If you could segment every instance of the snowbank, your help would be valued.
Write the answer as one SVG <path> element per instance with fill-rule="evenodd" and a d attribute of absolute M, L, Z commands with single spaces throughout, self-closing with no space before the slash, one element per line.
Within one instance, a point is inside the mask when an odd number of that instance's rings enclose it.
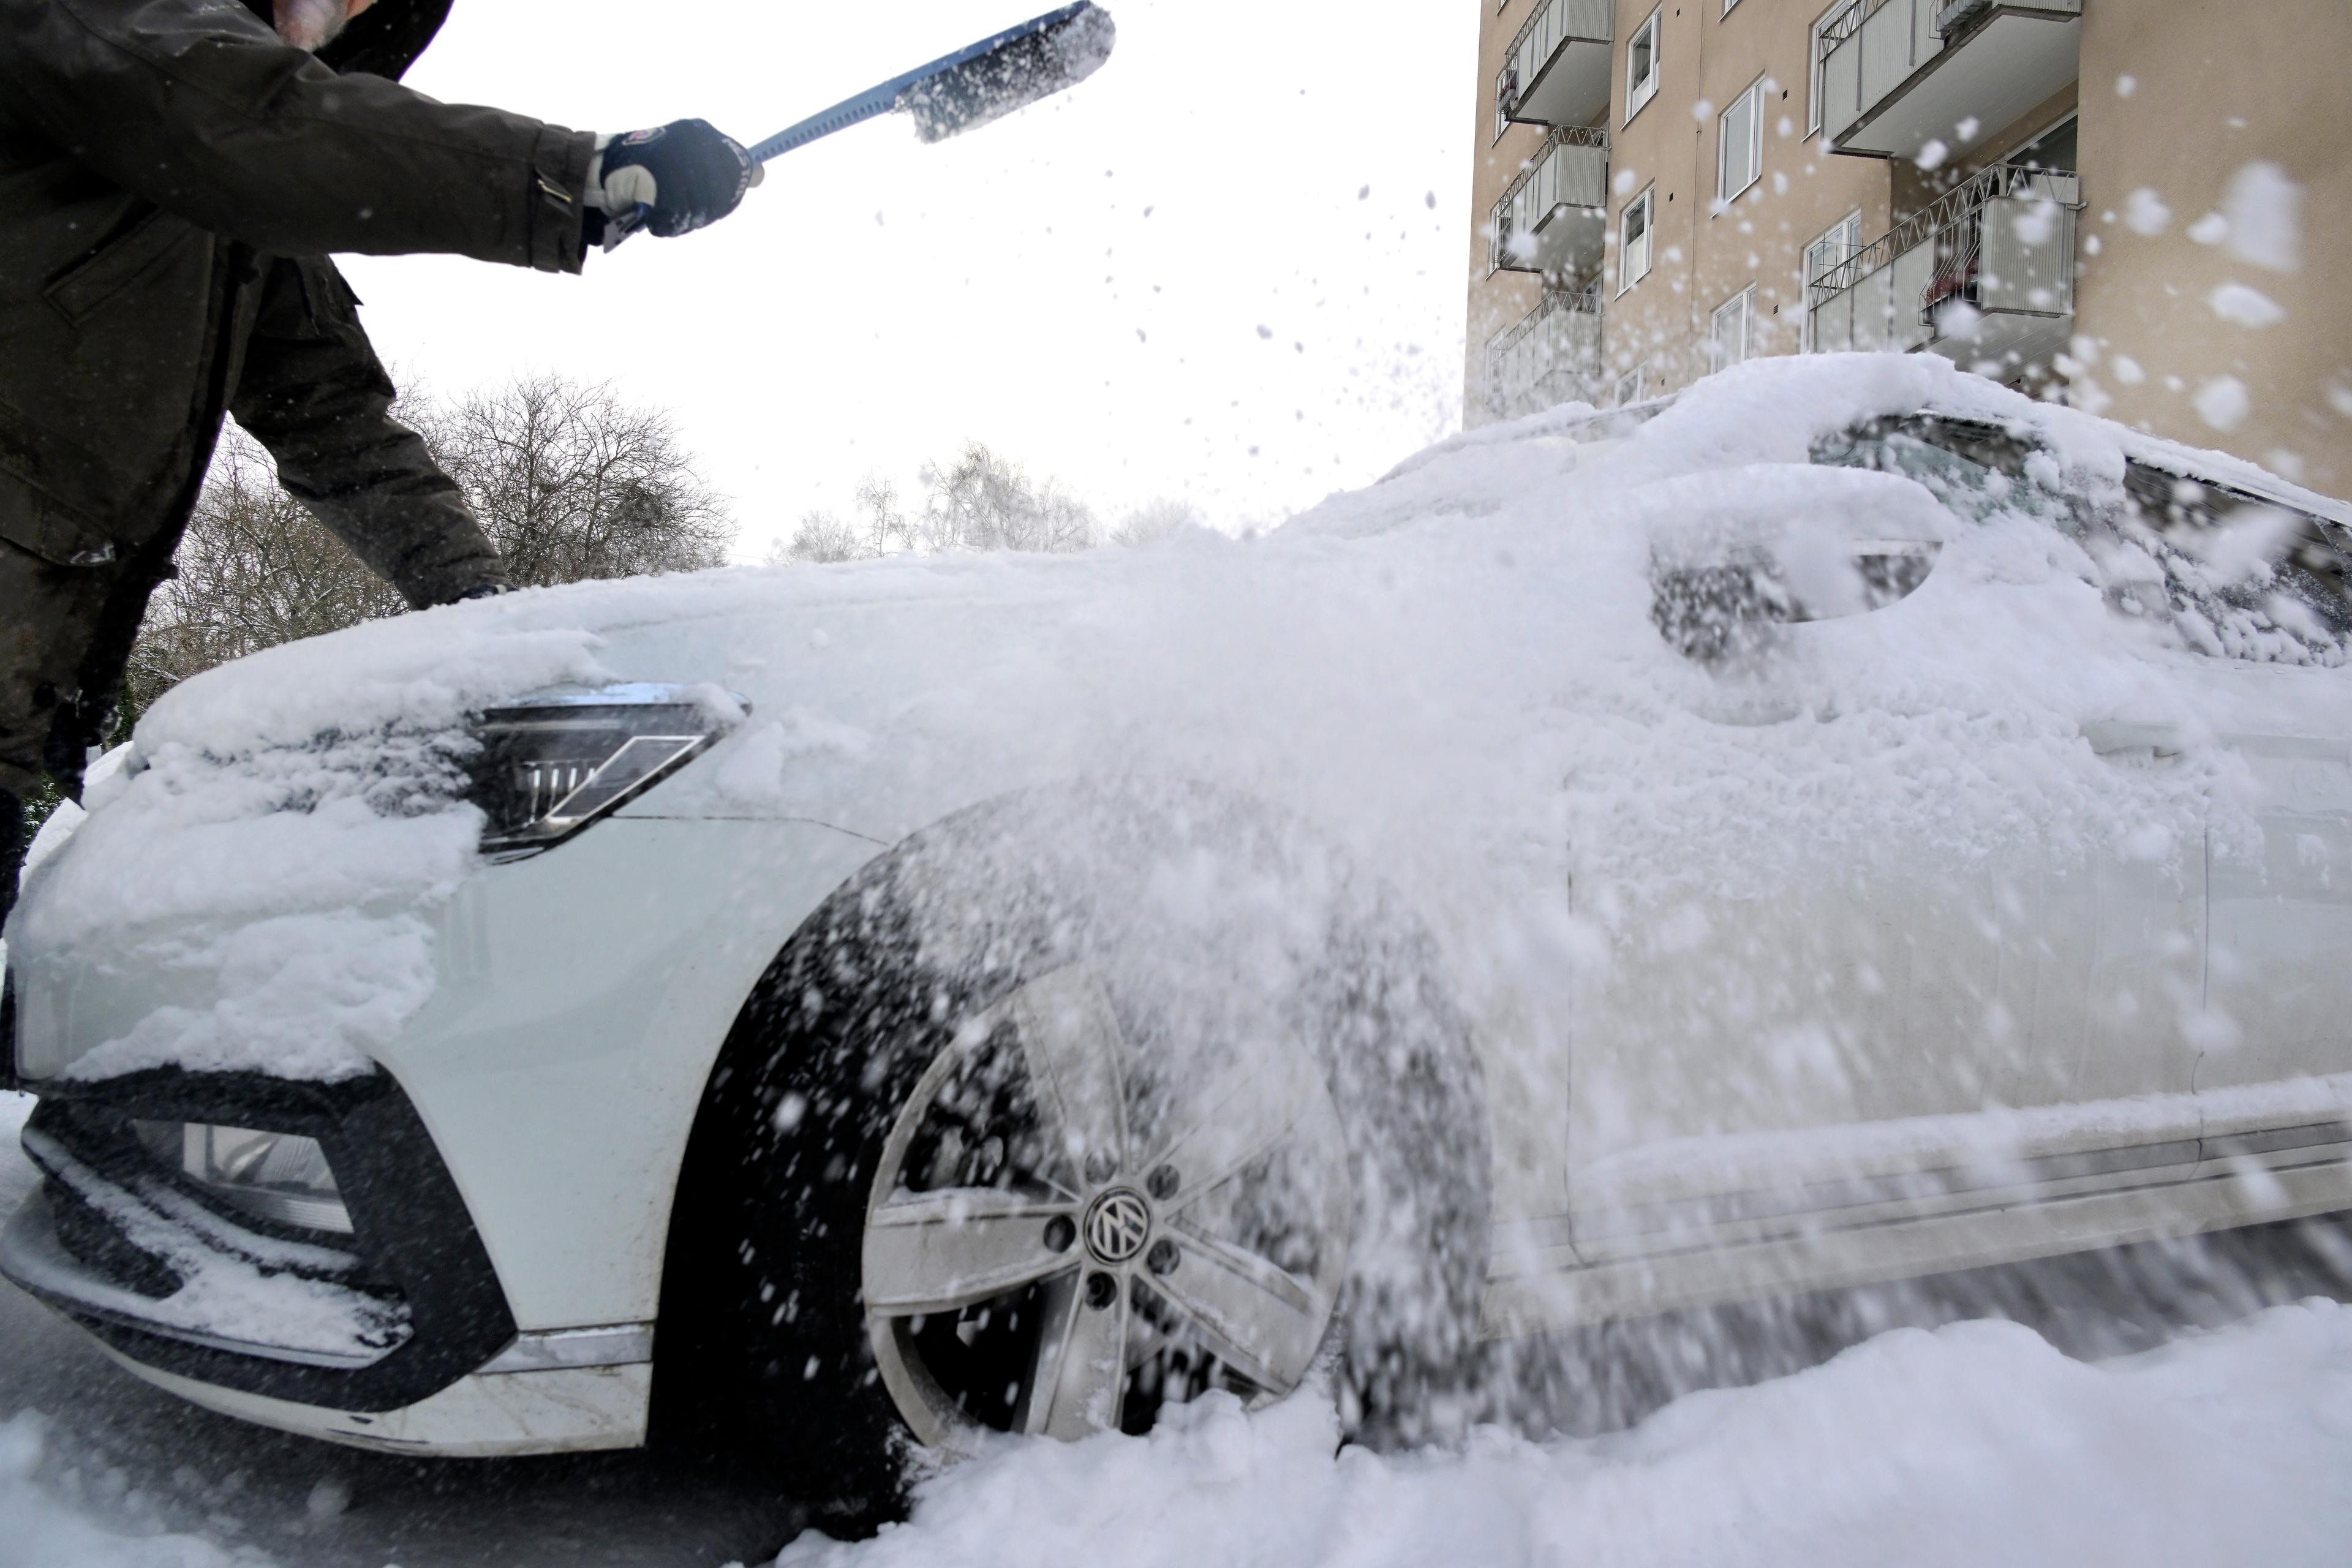
<path fill-rule="evenodd" d="M 1459 1451 L 1385 1458 L 1336 1447 L 1330 1412 L 1306 1395 L 1253 1415 L 1223 1395 L 1183 1409 L 1147 1438 L 1103 1436 L 1077 1445 L 1011 1445 L 929 1482 L 910 1521 L 857 1546 L 803 1537 L 777 1559 L 778 1568 L 1265 1568 L 1699 1564 L 1763 1568 L 2035 1568 L 2341 1564 L 2352 1521 L 2352 1308 L 2318 1300 L 2143 1355 L 2092 1366 L 2064 1358 L 2028 1329 L 1993 1321 L 1887 1333 L 1806 1373 L 1748 1389 L 1687 1395 L 1624 1435 L 1541 1444 L 1486 1431 Z"/>
<path fill-rule="evenodd" d="M 927 1484 L 910 1521 L 854 1546 L 807 1535 L 782 1552 L 776 1568 L 1556 1568 L 1706 1564 L 1709 1568 L 2075 1568 L 2110 1563 L 2142 1567 L 2336 1568 L 2352 1524 L 2352 1307 L 2315 1300 L 2145 1354 L 2092 1365 L 2064 1358 L 2027 1329 L 1992 1321 L 1885 1333 L 1815 1369 L 1750 1388 L 1691 1394 L 1615 1436 L 1538 1443 L 1488 1430 L 1456 1449 L 1384 1457 L 1337 1447 L 1333 1415 L 1307 1394 L 1252 1415 L 1223 1395 L 1175 1412 L 1148 1438 L 1104 1436 L 1079 1444 L 1010 1443 Z M 0 1568 L 264 1568 L 262 1552 L 165 1531 L 164 1510 L 113 1477 L 83 1475 L 45 1455 L 46 1421 L 25 1411 L 0 1419 Z M 473 1562 L 539 1561 L 538 1547 L 493 1507 L 478 1519 Z"/>

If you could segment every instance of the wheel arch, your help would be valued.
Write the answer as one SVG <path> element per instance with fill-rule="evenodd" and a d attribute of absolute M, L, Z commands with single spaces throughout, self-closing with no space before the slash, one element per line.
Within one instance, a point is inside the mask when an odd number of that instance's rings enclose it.
<path fill-rule="evenodd" d="M 714 1098 L 737 1076 L 760 1070 L 754 1053 L 769 1048 L 759 1026 L 797 999 L 791 994 L 819 963 L 831 927 L 861 900 L 880 903 L 879 893 L 911 851 L 968 826 L 1005 816 L 1032 828 L 1073 798 L 1096 797 L 1124 809 L 1177 802 L 1200 812 L 1284 836 L 1317 861 L 1362 879 L 1402 945 L 1413 951 L 1415 984 L 1443 974 L 1440 945 L 1425 926 L 1373 871 L 1362 868 L 1331 835 L 1294 810 L 1230 787 L 1184 779 L 1138 776 L 1081 779 L 1021 786 L 969 801 L 874 852 L 781 934 L 772 958 L 750 988 L 710 1064 L 685 1143 L 679 1149 L 661 1270 L 661 1331 L 656 1337 L 654 1403 L 655 1439 L 673 1441 L 698 1425 L 680 1402 L 697 1352 L 673 1334 L 698 1242 L 694 1184 L 735 1149 L 715 1151 L 702 1144 L 712 1133 Z M 1487 1170 L 1489 1130 L 1481 1088 L 1475 1115 L 1460 1131 L 1476 1145 L 1472 1165 L 1482 1174 Z M 1454 1013 L 1466 1046 L 1470 1026 L 1447 995 L 1429 999 Z M 1465 1051 L 1463 1063 L 1474 1081 L 1479 1071 L 1475 1051 Z"/>

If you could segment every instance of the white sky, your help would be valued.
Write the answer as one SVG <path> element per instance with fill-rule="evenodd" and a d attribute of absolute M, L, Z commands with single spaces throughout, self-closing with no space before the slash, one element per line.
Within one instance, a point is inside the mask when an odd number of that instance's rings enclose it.
<path fill-rule="evenodd" d="M 707 477 L 733 500 L 750 560 L 814 505 L 841 510 L 869 470 L 910 486 L 919 465 L 977 437 L 1088 500 L 1108 521 L 1155 497 L 1185 498 L 1223 527 L 1275 521 L 1333 489 L 1362 483 L 1459 421 L 1475 19 L 1464 6 L 1421 0 L 1297 7 L 1257 0 L 1109 0 L 1120 42 L 1104 70 L 1070 93 L 934 147 L 892 115 L 783 156 L 728 221 L 679 240 L 639 237 L 572 279 L 446 258 L 350 258 L 368 329 L 401 379 L 447 395 L 529 369 L 610 381 L 628 399 L 670 409 Z M 724 6 L 463 0 L 408 82 L 445 100 L 484 102 L 600 132 L 702 116 L 747 144 L 887 77 L 1049 7 L 1049 0 L 895 0 L 886 5 L 757 0 Z"/>

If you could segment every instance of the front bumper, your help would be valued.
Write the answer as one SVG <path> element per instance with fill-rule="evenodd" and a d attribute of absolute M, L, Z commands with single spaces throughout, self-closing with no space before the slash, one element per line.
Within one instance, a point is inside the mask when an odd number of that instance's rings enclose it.
<path fill-rule="evenodd" d="M 46 1177 L 40 1198 L 9 1231 L 13 1243 L 0 1252 L 11 1276 L 130 1359 L 207 1384 L 262 1395 L 362 1412 L 390 1411 L 430 1395 L 495 1356 L 516 1337 L 516 1325 L 466 1206 L 414 1108 L 387 1074 L 329 1084 L 165 1069 L 89 1083 L 53 1079 L 23 1132 L 26 1150 Z M 311 1136 L 324 1147 L 352 1216 L 352 1235 L 310 1232 L 216 1206 L 210 1195 L 157 1163 L 131 1131 L 133 1119 L 219 1123 Z"/>
<path fill-rule="evenodd" d="M 411 1104 L 387 1074 L 335 1085 L 165 1070 L 90 1084 L 51 1082 L 24 1133 L 25 1150 L 46 1179 L 0 1234 L 0 1273 L 75 1321 L 133 1373 L 201 1405 L 268 1425 L 367 1447 L 478 1456 L 634 1446 L 643 1441 L 651 1373 L 651 1327 L 638 1323 L 520 1336 L 464 1203 Z M 310 1232 L 222 1208 L 150 1155 L 130 1128 L 133 1118 L 224 1123 L 313 1136 L 325 1147 L 352 1218 L 353 1235 Z"/>

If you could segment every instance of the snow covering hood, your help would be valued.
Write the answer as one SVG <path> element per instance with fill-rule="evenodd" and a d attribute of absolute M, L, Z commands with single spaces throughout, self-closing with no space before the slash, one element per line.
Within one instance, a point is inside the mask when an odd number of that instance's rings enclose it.
<path fill-rule="evenodd" d="M 748 697 L 752 713 L 724 742 L 623 814 L 815 819 L 887 843 L 975 800 L 1055 778 L 1138 773 L 1198 779 L 1279 802 L 1373 861 L 1494 973 L 1465 982 L 1500 990 L 1664 909 L 1695 888 L 1767 898 L 1795 878 L 1901 855 L 1978 858 L 2032 829 L 2060 859 L 2130 834 L 2179 843 L 2246 784 L 2220 755 L 2167 770 L 2119 770 L 2095 757 L 2082 727 L 2120 717 L 2216 731 L 2178 638 L 2107 609 L 2094 561 L 2050 521 L 2011 510 L 1964 526 L 1910 478 L 1808 465 L 1813 444 L 1869 418 L 1933 409 L 2029 434 L 2052 482 L 2120 498 L 2126 455 L 2180 466 L 2330 517 L 2345 510 L 2219 455 L 2184 453 L 1964 374 L 1935 356 L 1849 355 L 1751 362 L 1641 417 L 1570 408 L 1453 437 L 1253 542 L 1200 536 L 1076 557 L 952 555 L 580 584 L 404 616 L 260 654 L 182 684 L 145 715 L 135 742 L 143 765 L 91 791 L 89 821 L 32 882 L 13 933 L 28 954 L 192 921 L 241 922 L 249 958 L 285 965 L 286 921 L 405 921 L 475 870 L 479 816 L 447 791 L 469 712 L 534 690 L 624 680 L 699 683 Z M 1669 648 L 1650 621 L 1649 560 L 1659 532 L 1759 502 L 1854 530 L 1950 535 L 1925 586 L 1885 610 L 1787 629 L 1761 660 L 1706 668 Z M 2326 714 L 2282 691 L 2276 723 L 2352 734 L 2352 679 Z M 383 928 L 374 963 L 422 975 L 421 927 Z M 397 1025 L 353 1001 L 353 1040 Z M 1572 849 L 1578 920 L 1559 909 Z"/>

